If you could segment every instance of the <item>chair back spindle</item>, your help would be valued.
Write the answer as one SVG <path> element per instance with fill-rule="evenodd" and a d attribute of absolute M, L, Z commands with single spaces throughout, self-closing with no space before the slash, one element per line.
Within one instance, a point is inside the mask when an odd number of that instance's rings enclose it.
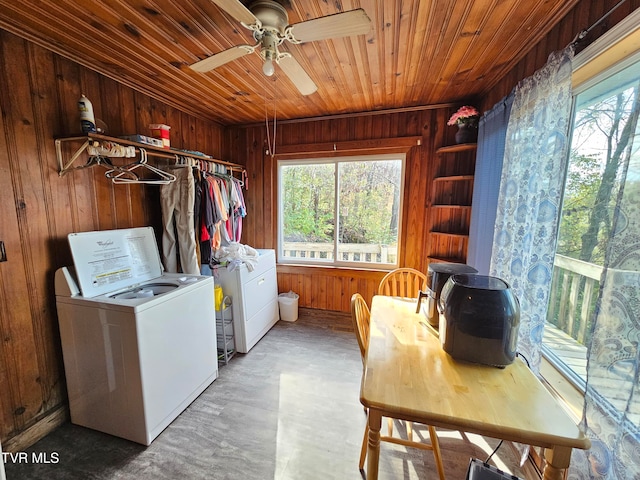
<path fill-rule="evenodd" d="M 388 296 L 411 298 L 417 298 L 420 291 L 426 289 L 426 274 L 412 268 L 398 268 L 390 272 L 384 276 L 379 285 L 378 294 Z"/>

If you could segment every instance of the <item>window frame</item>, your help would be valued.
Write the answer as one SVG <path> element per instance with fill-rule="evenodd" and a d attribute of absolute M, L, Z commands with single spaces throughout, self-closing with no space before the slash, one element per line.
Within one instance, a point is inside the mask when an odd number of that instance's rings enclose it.
<path fill-rule="evenodd" d="M 277 177 L 277 227 L 276 250 L 278 263 L 285 265 L 314 266 L 332 268 L 375 270 L 391 270 L 398 268 L 399 264 L 403 234 L 403 220 L 407 155 L 405 151 L 396 153 L 377 153 L 352 155 L 309 157 L 291 157 L 284 159 L 278 159 L 276 163 Z M 336 214 L 336 224 L 335 233 L 339 228 L 339 202 L 340 186 L 338 165 L 342 163 L 376 161 L 387 161 L 396 159 L 401 161 L 398 219 L 398 234 L 397 241 L 398 249 L 395 263 L 381 263 L 337 260 L 339 243 L 338 236 L 334 234 L 334 260 L 326 260 L 307 258 L 301 259 L 284 256 L 283 241 L 284 218 L 282 190 L 283 186 L 282 175 L 282 166 L 288 166 L 322 164 L 334 164 L 334 214 Z"/>

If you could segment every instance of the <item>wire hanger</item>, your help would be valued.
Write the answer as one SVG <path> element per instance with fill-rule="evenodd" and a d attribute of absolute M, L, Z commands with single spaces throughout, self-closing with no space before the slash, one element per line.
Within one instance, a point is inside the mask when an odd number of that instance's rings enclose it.
<path fill-rule="evenodd" d="M 91 155 L 85 164 L 79 166 L 73 167 L 73 170 L 76 170 L 88 168 L 99 165 L 107 169 L 113 169 L 114 167 L 109 157 L 98 155 Z"/>
<path fill-rule="evenodd" d="M 106 177 L 111 179 L 114 184 L 132 184 L 130 183 L 144 184 L 165 185 L 174 182 L 178 178 L 174 175 L 153 166 L 147 163 L 147 153 L 145 149 L 140 148 L 140 161 L 121 167 L 115 167 L 105 173 Z M 140 177 L 134 170 L 139 168 L 150 171 L 158 176 L 158 178 L 148 178 Z"/>

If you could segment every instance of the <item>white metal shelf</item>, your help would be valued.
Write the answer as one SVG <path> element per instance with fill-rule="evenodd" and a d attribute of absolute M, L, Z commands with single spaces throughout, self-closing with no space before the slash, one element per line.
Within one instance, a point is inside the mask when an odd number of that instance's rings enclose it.
<path fill-rule="evenodd" d="M 232 300 L 229 296 L 225 296 L 222 301 L 221 307 L 220 311 L 216 311 L 216 324 L 217 342 L 218 358 L 220 363 L 226 365 L 236 352 L 235 341 L 235 330 L 232 312 Z"/>

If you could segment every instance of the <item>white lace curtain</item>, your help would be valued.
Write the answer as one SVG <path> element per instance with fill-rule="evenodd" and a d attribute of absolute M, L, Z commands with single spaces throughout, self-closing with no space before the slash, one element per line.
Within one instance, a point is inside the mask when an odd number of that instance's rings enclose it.
<path fill-rule="evenodd" d="M 624 144 L 624 149 L 615 177 L 612 226 L 610 230 L 599 294 L 593 321 L 592 340 L 588 350 L 586 399 L 582 425 L 593 445 L 588 452 L 574 451 L 569 479 L 585 479 L 628 480 L 640 478 L 640 228 L 640 154 L 638 147 L 640 136 L 638 117 L 640 113 L 640 66 L 635 64 L 632 108 L 622 123 L 631 131 L 630 140 Z M 622 135 L 614 149 L 618 149 Z"/>
<path fill-rule="evenodd" d="M 558 218 L 566 168 L 571 106 L 571 63 L 574 49 L 570 48 L 551 54 L 546 65 L 530 77 L 520 82 L 514 92 L 514 98 L 507 129 L 505 150 L 494 235 L 490 274 L 509 282 L 520 302 L 521 310 L 518 351 L 526 357 L 535 372 L 539 369 L 542 334 L 546 317 L 556 244 Z"/>
<path fill-rule="evenodd" d="M 545 66 L 517 86 L 507 129 L 504 161 L 500 183 L 490 274 L 504 279 L 511 284 L 520 301 L 522 310 L 518 350 L 527 357 L 534 371 L 539 371 L 542 336 L 546 318 L 557 238 L 557 229 L 568 158 L 568 132 L 571 121 L 571 69 L 572 49 L 552 54 Z M 574 450 L 568 476 L 570 480 L 600 479 L 605 480 L 640 479 L 640 163 L 639 140 L 630 143 L 629 151 L 616 177 L 613 227 L 604 234 L 609 236 L 588 355 L 585 405 L 581 425 L 593 443 L 589 451 Z M 640 139 L 639 118 L 640 100 L 627 121 L 634 123 L 632 138 Z M 603 381 L 609 389 L 607 395 L 602 394 Z M 640 77 L 635 92 L 640 96 Z"/>

